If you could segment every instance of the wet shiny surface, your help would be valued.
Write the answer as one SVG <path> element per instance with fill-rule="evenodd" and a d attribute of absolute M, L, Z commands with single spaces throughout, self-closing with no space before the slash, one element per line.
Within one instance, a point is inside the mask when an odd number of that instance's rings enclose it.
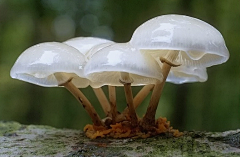
<path fill-rule="evenodd" d="M 208 77 L 207 73 L 206 68 L 193 67 L 185 66 L 178 66 L 180 67 L 175 67 L 171 68 L 171 70 L 168 76 L 166 81 L 169 82 L 177 84 L 189 83 L 194 82 L 205 82 L 208 78 Z"/>
<path fill-rule="evenodd" d="M 26 50 L 20 55 L 12 68 L 10 73 L 11 77 L 25 81 L 43 86 L 58 86 L 59 82 L 58 81 L 53 74 L 59 72 L 68 73 L 69 77 L 65 79 L 69 79 L 71 77 L 75 77 L 74 82 L 76 82 L 78 86 L 86 87 L 88 85 L 88 81 L 82 80 L 85 83 L 79 84 L 78 79 L 82 79 L 79 77 L 84 77 L 83 73 L 83 69 L 85 62 L 84 56 L 77 50 L 67 45 L 62 43 L 52 42 L 42 43 L 31 47 Z"/>
<path fill-rule="evenodd" d="M 181 50 L 183 58 L 181 64 L 188 64 L 192 62 L 198 61 L 197 65 L 206 67 L 225 62 L 229 57 L 229 53 L 226 47 L 225 42 L 220 32 L 216 29 L 210 25 L 205 22 L 198 19 L 186 16 L 180 15 L 163 15 L 149 20 L 138 27 L 135 31 L 130 41 L 131 44 L 142 49 L 151 53 L 151 50 L 159 50 L 158 56 L 161 56 L 161 50 Z M 209 63 L 201 63 L 201 60 L 205 60 L 204 56 L 212 58 Z M 183 59 L 186 55 L 186 61 Z"/>
<path fill-rule="evenodd" d="M 113 43 L 112 41 L 100 38 L 94 37 L 75 37 L 77 38 L 73 38 L 66 41 L 64 43 L 77 49 L 83 54 L 85 55 L 90 49 L 97 45 L 105 43 Z"/>
<path fill-rule="evenodd" d="M 105 47 L 109 46 L 115 43 L 113 42 L 106 42 L 108 43 L 103 43 L 95 46 L 88 51 L 85 55 L 85 57 L 86 61 L 90 60 L 95 53 L 97 53 L 97 52 Z"/>
<path fill-rule="evenodd" d="M 105 85 L 112 85 L 119 86 L 123 85 L 119 82 L 120 76 L 120 72 L 125 72 L 130 73 L 130 77 L 134 80 L 133 85 L 154 84 L 156 81 L 156 79 L 162 79 L 161 69 L 155 60 L 151 56 L 147 54 L 142 54 L 137 48 L 131 47 L 128 43 L 122 44 L 114 44 L 110 46 L 106 47 L 95 53 L 85 66 L 85 73 L 86 77 L 90 79 L 91 81 L 97 83 L 92 85 L 93 87 Z"/>

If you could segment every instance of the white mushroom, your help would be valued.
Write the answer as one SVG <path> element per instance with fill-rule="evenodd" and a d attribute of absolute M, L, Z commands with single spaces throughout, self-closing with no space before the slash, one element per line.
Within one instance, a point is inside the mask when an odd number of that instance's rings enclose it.
<path fill-rule="evenodd" d="M 90 55 L 91 56 L 92 53 L 97 51 L 102 48 L 110 44 L 114 43 L 112 41 L 100 38 L 92 37 L 75 37 L 77 38 L 73 38 L 66 41 L 64 43 L 73 47 L 80 51 L 84 56 L 86 60 L 87 62 Z M 110 116 L 110 109 L 111 111 L 110 105 L 102 89 L 100 88 L 93 88 L 93 90 L 101 105 L 103 110 L 106 115 L 106 116 Z M 102 46 L 99 46 L 100 45 Z"/>
<path fill-rule="evenodd" d="M 131 85 L 136 86 L 150 84 L 155 84 L 157 80 L 162 80 L 161 70 L 157 63 L 151 56 L 147 54 L 143 54 L 136 48 L 132 47 L 127 43 L 120 44 L 113 44 L 102 49 L 95 53 L 85 66 L 85 70 L 84 72 L 86 76 L 91 82 L 91 87 L 100 87 L 104 85 L 117 86 L 124 86 L 127 102 L 129 109 L 129 114 L 132 118 L 132 124 L 135 125 L 137 124 L 137 119 L 136 114 L 134 109 L 132 93 L 131 89 Z"/>
<path fill-rule="evenodd" d="M 206 68 L 193 67 L 189 66 L 177 66 L 179 67 L 175 67 L 171 68 L 170 72 L 167 78 L 166 82 L 170 82 L 172 83 L 179 84 L 195 82 L 204 82 L 206 81 L 208 77 L 207 73 Z"/>
<path fill-rule="evenodd" d="M 195 18 L 182 15 L 163 15 L 149 20 L 138 27 L 133 34 L 130 43 L 134 46 L 139 47 L 143 51 L 150 53 L 156 57 L 164 57 L 165 59 L 169 59 L 173 56 L 169 54 L 171 54 L 173 50 L 178 54 L 174 60 L 175 63 L 183 65 L 199 66 L 208 67 L 213 65 L 220 64 L 227 61 L 229 57 L 229 53 L 227 49 L 223 38 L 220 32 L 212 26 L 205 22 Z"/>
<path fill-rule="evenodd" d="M 81 51 L 81 53 L 85 55 L 90 49 L 97 45 L 105 43 L 113 43 L 112 41 L 105 39 L 94 37 L 75 37 L 77 38 L 73 38 L 66 41 L 64 43 L 73 47 Z"/>
<path fill-rule="evenodd" d="M 229 57 L 229 53 L 227 49 L 223 38 L 220 32 L 210 25 L 198 19 L 182 15 L 164 15 L 151 19 L 144 23 L 136 29 L 130 41 L 132 45 L 139 48 L 142 52 L 149 53 L 157 60 L 161 60 L 162 64 L 161 66 L 164 78 L 162 82 L 158 82 L 155 86 L 152 95 L 147 111 L 143 119 L 143 125 L 150 126 L 155 124 L 155 115 L 157 107 L 165 81 L 172 66 L 175 67 L 180 65 L 182 66 L 186 66 L 182 68 L 182 73 L 187 74 L 189 69 L 187 66 L 196 67 L 200 69 L 204 74 L 204 68 L 208 67 L 213 65 L 220 64 L 227 61 Z"/>
<path fill-rule="evenodd" d="M 31 83 L 46 87 L 56 87 L 65 82 L 70 78 L 72 78 L 72 83 L 79 88 L 84 88 L 88 86 L 89 82 L 84 76 L 83 71 L 83 67 L 85 63 L 84 57 L 81 53 L 80 55 L 77 50 L 64 44 L 55 42 L 46 42 L 48 43 L 43 43 L 35 45 L 31 47 L 26 50 L 20 55 L 12 68 L 10 73 L 11 77 Z M 56 78 L 54 74 L 59 73 L 59 72 L 64 73 L 65 77 L 61 77 Z"/>
<path fill-rule="evenodd" d="M 95 46 L 90 49 L 85 55 L 86 61 L 90 60 L 94 54 L 103 48 L 104 48 L 113 44 L 115 43 L 113 42 L 109 41 L 111 42 L 102 43 Z"/>
<path fill-rule="evenodd" d="M 120 86 L 124 86 L 119 80 L 121 76 L 121 81 L 132 83 L 133 86 L 145 85 L 150 84 L 155 84 L 156 80 L 162 80 L 161 70 L 157 63 L 150 55 L 141 53 L 138 48 L 133 47 L 127 43 L 117 43 L 106 47 L 102 49 L 95 53 L 92 57 L 87 63 L 84 69 L 84 72 L 87 78 L 92 82 L 91 87 L 100 87 L 105 85 Z M 126 73 L 129 73 L 130 79 L 128 77 Z"/>
<path fill-rule="evenodd" d="M 83 70 L 85 64 L 85 60 L 83 55 L 79 51 L 74 48 L 62 43 L 52 42 L 49 42 L 38 44 L 29 48 L 22 53 L 18 58 L 11 70 L 10 74 L 12 78 L 14 78 L 42 86 L 49 87 L 63 86 L 67 88 L 76 98 L 83 106 L 86 110 L 92 119 L 93 123 L 96 125 L 103 125 L 100 118 L 91 104 L 81 91 L 77 88 L 83 88 L 89 85 L 89 81 L 84 77 Z"/>
<path fill-rule="evenodd" d="M 108 85 L 109 101 L 110 104 L 106 106 L 110 106 L 108 111 L 109 111 L 108 117 L 111 117 L 113 125 L 115 123 L 116 123 L 117 109 L 116 105 L 117 105 L 116 95 L 116 91 L 115 86 Z M 100 50 L 104 48 L 113 44 L 115 42 L 106 42 L 108 43 L 103 43 L 95 46 L 88 51 L 85 56 L 85 57 L 87 61 L 91 59 L 93 55 L 99 51 Z M 93 90 L 94 90 L 96 94 L 99 98 L 99 100 L 103 99 L 103 95 L 104 94 L 100 94 L 102 95 L 100 98 L 100 95 L 96 93 L 96 92 L 100 91 L 101 87 L 97 88 L 93 88 Z M 104 104 L 108 104 L 103 102 L 102 102 Z M 105 107 L 104 107 L 105 109 L 107 108 Z M 104 97 L 105 99 L 105 94 Z M 102 91 L 101 93 L 103 93 Z"/>
<path fill-rule="evenodd" d="M 134 98 L 133 100 L 134 108 L 136 109 L 142 102 L 146 97 L 151 90 L 152 90 L 154 86 L 153 84 L 149 84 L 149 85 L 144 86 L 137 94 Z M 116 107 L 116 91 L 115 86 L 108 85 L 109 97 L 110 103 L 112 107 L 114 107 L 116 108 L 111 109 L 111 113 L 113 114 L 113 112 L 117 112 Z M 91 59 L 93 55 L 103 48 L 106 47 L 107 47 L 113 44 L 113 42 L 110 42 L 101 44 L 95 46 L 87 52 L 85 56 L 87 61 Z M 128 108 L 125 108 L 125 109 L 120 116 L 119 114 L 119 120 L 123 119 L 127 114 L 128 112 Z M 98 88 L 94 88 L 94 90 L 100 89 Z"/>

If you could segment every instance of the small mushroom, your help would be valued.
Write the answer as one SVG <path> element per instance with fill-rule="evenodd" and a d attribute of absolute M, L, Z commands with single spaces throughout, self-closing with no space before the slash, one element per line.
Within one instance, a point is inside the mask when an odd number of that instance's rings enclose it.
<path fill-rule="evenodd" d="M 136 109 L 142 102 L 153 88 L 154 86 L 153 84 L 149 84 L 149 85 L 144 86 L 137 94 L 134 98 L 133 100 L 134 108 Z M 105 47 L 107 47 L 113 44 L 113 42 L 108 42 L 110 43 L 106 43 L 100 44 L 95 46 L 87 52 L 85 56 L 87 61 L 96 53 L 101 49 Z M 109 84 L 108 88 L 109 92 L 109 99 L 112 107 L 117 107 L 116 106 L 116 91 L 115 86 L 110 86 Z M 128 108 L 125 108 L 125 109 L 122 113 L 118 118 L 120 120 L 124 119 L 128 112 Z M 111 112 L 112 113 L 118 111 L 114 108 L 113 108 Z M 97 89 L 99 88 L 94 88 Z"/>
<path fill-rule="evenodd" d="M 83 55 L 79 51 L 74 48 L 62 43 L 52 42 L 47 42 L 32 46 L 26 50 L 20 55 L 12 68 L 10 73 L 11 77 L 17 79 L 31 83 L 36 84 L 40 86 L 51 87 L 63 86 L 67 88 L 83 106 L 88 113 L 92 119 L 93 123 L 98 126 L 103 125 L 101 120 L 97 113 L 91 104 L 81 91 L 77 88 L 84 88 L 89 85 L 89 81 L 84 77 L 83 70 L 85 64 L 85 60 Z"/>
<path fill-rule="evenodd" d="M 153 90 L 152 96 L 146 113 L 142 121 L 143 127 L 147 128 L 155 124 L 155 115 L 158 104 L 162 91 L 164 85 L 171 67 L 184 66 L 196 67 L 202 70 L 207 67 L 223 63 L 227 61 L 229 57 L 229 53 L 227 49 L 223 38 L 220 32 L 210 25 L 198 19 L 182 15 L 163 15 L 149 20 L 138 27 L 133 34 L 133 35 L 129 43 L 138 48 L 144 53 L 150 53 L 156 60 L 160 60 L 162 62 L 161 66 L 164 78 L 162 82 L 159 81 L 155 86 Z M 181 68 L 187 71 L 188 67 Z"/>
<path fill-rule="evenodd" d="M 116 91 L 115 86 L 108 85 L 108 89 L 109 97 L 110 106 L 108 105 L 110 110 L 108 110 L 109 112 L 110 113 L 106 115 L 109 117 L 111 117 L 112 121 L 113 120 L 112 124 L 116 123 L 116 117 L 118 113 L 117 110 L 116 103 L 117 105 L 116 98 Z M 88 51 L 85 56 L 85 57 L 87 61 L 91 59 L 94 54 L 96 53 L 100 50 L 104 48 L 113 44 L 115 42 L 106 42 L 108 43 L 103 43 L 95 46 Z M 94 92 L 95 91 L 99 89 L 101 89 L 101 87 L 99 88 L 93 88 Z M 103 99 L 101 98 L 103 97 L 99 98 L 99 99 Z"/>
<path fill-rule="evenodd" d="M 94 37 L 75 37 L 77 38 L 73 38 L 66 41 L 64 43 L 73 47 L 79 50 L 81 50 L 81 53 L 85 55 L 89 50 L 95 46 L 100 45 L 98 44 L 109 43 L 113 43 L 112 41 L 105 39 Z"/>
<path fill-rule="evenodd" d="M 88 61 L 89 55 L 90 57 L 92 53 L 110 44 L 114 43 L 112 41 L 100 38 L 92 37 L 75 37 L 77 38 L 73 38 L 66 41 L 64 43 L 75 48 L 81 52 L 85 57 L 86 61 Z M 100 88 L 93 88 L 93 90 L 102 107 L 103 110 L 106 115 L 106 116 L 110 116 L 110 109 L 111 111 L 110 105 L 102 89 Z M 99 46 L 100 45 L 102 46 Z"/>
<path fill-rule="evenodd" d="M 123 43 L 119 44 L 113 44 L 102 49 L 93 55 L 86 65 L 84 71 L 86 76 L 91 82 L 91 87 L 100 87 L 104 85 L 117 86 L 124 86 L 125 92 L 126 97 L 129 110 L 129 117 L 130 115 L 132 125 L 136 126 L 138 122 L 133 103 L 132 91 L 131 90 L 131 85 L 136 86 L 150 84 L 154 84 L 158 80 L 162 80 L 161 70 L 157 63 L 150 55 L 146 54 L 142 54 L 138 49 L 131 46 L 127 43 Z"/>
<path fill-rule="evenodd" d="M 113 44 L 115 43 L 111 41 L 108 42 L 99 44 L 91 48 L 85 55 L 86 61 L 90 60 L 94 54 L 98 52 L 100 50 Z"/>
<path fill-rule="evenodd" d="M 208 77 L 207 73 L 206 68 L 195 67 L 185 66 L 178 66 L 180 67 L 175 67 L 171 68 L 170 72 L 167 78 L 166 82 L 170 82 L 175 84 L 179 84 L 195 82 L 204 82 L 206 81 Z"/>

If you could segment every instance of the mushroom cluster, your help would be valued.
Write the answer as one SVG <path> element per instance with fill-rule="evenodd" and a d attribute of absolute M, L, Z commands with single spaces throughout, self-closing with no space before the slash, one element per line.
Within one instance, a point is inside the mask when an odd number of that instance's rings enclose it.
<path fill-rule="evenodd" d="M 38 44 L 31 47 L 24 51 L 18 58 L 11 70 L 10 75 L 14 78 L 41 86 L 48 87 L 64 87 L 68 89 L 82 105 L 88 113 L 92 120 L 93 125 L 86 125 L 84 130 L 89 138 L 106 137 L 122 138 L 131 137 L 141 137 L 143 138 L 167 132 L 177 136 L 181 135 L 180 131 L 172 129 L 169 122 L 164 118 L 155 119 L 155 115 L 164 85 L 166 81 L 178 84 L 189 82 L 203 82 L 207 80 L 207 75 L 206 68 L 215 65 L 223 63 L 227 61 L 229 57 L 229 53 L 226 47 L 225 42 L 220 32 L 207 23 L 195 18 L 182 15 L 162 15 L 149 20 L 138 27 L 134 32 L 130 41 L 126 43 L 118 43 L 104 39 L 91 37 L 80 37 L 71 39 L 62 43 L 58 42 L 47 42 Z M 101 119 L 97 112 L 87 98 L 79 88 L 84 88 L 88 86 L 91 86 L 103 109 L 105 116 Z M 124 88 L 127 106 L 121 113 L 117 110 L 116 93 L 115 88 L 120 85 Z M 136 109 L 150 92 L 152 91 L 151 98 L 146 113 L 142 118 L 137 116 Z M 144 86 L 134 98 L 132 90 L 132 86 Z M 109 96 L 105 95 L 101 87 L 107 85 Z"/>

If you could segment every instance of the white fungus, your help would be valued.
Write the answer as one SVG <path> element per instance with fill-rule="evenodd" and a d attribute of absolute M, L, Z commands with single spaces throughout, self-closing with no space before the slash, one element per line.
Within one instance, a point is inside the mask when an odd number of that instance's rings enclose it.
<path fill-rule="evenodd" d="M 88 79 L 92 82 L 91 86 L 94 87 L 106 85 L 117 86 L 122 86 L 122 83 L 119 82 L 119 79 L 123 79 L 120 74 L 122 72 L 129 73 L 130 76 L 133 82 L 132 83 L 133 86 L 143 85 L 150 84 L 155 84 L 156 80 L 161 80 L 162 78 L 161 70 L 157 63 L 150 55 L 141 53 L 138 49 L 133 47 L 127 43 L 122 43 L 120 44 L 113 44 L 102 49 L 95 53 L 85 66 L 85 74 Z"/>
<path fill-rule="evenodd" d="M 11 70 L 10 74 L 12 78 L 18 79 L 24 81 L 46 87 L 56 87 L 69 80 L 67 79 L 72 79 L 72 83 L 79 88 L 84 88 L 89 85 L 89 81 L 84 78 L 83 67 L 84 69 L 85 61 L 84 56 L 76 49 L 65 44 L 56 42 L 47 42 L 39 44 L 33 46 L 24 51 L 18 58 Z"/>

